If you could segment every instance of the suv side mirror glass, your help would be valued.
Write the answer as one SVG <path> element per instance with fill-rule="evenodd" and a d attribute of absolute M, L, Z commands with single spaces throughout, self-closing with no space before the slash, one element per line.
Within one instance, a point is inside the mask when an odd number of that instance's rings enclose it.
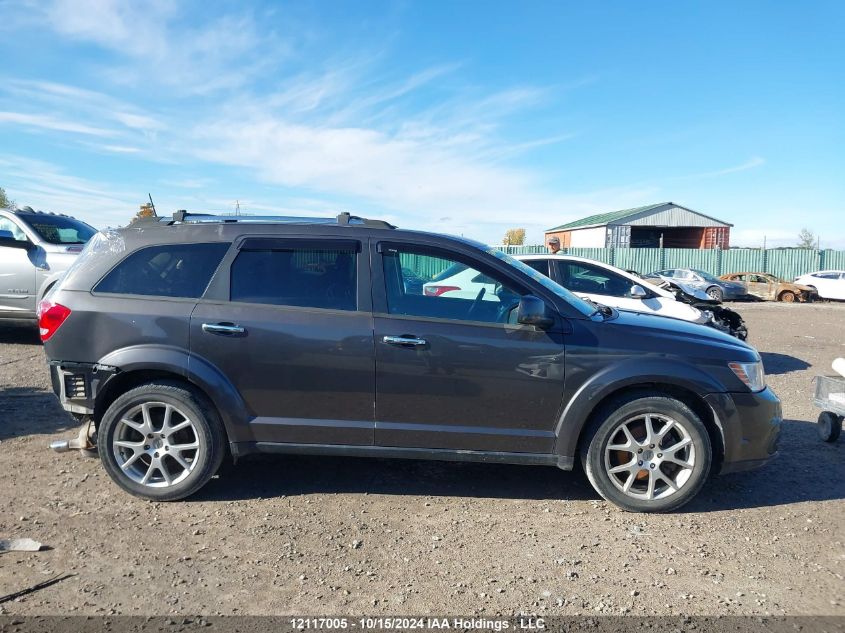
<path fill-rule="evenodd" d="M 517 313 L 517 323 L 525 325 L 532 325 L 544 329 L 553 326 L 554 320 L 548 313 L 545 302 L 541 299 L 533 295 L 525 295 L 520 298 Z"/>
<path fill-rule="evenodd" d="M 630 297 L 638 299 L 644 299 L 648 297 L 648 293 L 640 284 L 636 284 L 631 287 L 629 293 Z"/>

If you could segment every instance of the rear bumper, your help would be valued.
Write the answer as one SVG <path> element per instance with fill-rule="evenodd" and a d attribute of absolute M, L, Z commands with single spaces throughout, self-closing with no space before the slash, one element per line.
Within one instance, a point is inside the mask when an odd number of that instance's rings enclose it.
<path fill-rule="evenodd" d="M 91 363 L 82 363 L 55 361 L 49 362 L 52 389 L 66 411 L 76 414 L 93 415 L 97 395 L 101 390 L 107 381 L 117 373 L 117 368 Z"/>
<path fill-rule="evenodd" d="M 724 443 L 724 457 L 720 473 L 726 473 L 748 470 L 762 466 L 777 454 L 782 421 L 782 412 L 780 400 L 768 387 L 762 391 L 755 393 L 720 393 L 707 395 L 706 400 L 712 408 L 721 424 Z"/>

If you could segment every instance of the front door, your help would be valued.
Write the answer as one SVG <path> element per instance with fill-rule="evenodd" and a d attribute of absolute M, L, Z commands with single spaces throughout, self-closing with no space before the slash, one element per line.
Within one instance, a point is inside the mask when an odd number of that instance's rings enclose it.
<path fill-rule="evenodd" d="M 751 295 L 766 300 L 774 300 L 776 287 L 774 283 L 768 278 L 764 276 L 750 273 L 747 277 L 746 292 Z"/>
<path fill-rule="evenodd" d="M 35 264 L 31 257 L 32 250 L 25 247 L 32 246 L 23 231 L 11 220 L 0 216 L 0 230 L 8 232 L 15 239 L 14 246 L 5 246 L 0 243 L 0 313 L 17 314 L 24 316 L 30 316 L 35 310 L 35 302 L 37 294 Z"/>
<path fill-rule="evenodd" d="M 249 238 L 241 243 L 229 268 L 224 261 L 217 285 L 225 288 L 224 296 L 199 302 L 191 317 L 191 352 L 215 364 L 235 386 L 253 416 L 250 440 L 262 442 L 367 445 L 373 444 L 374 414 L 374 366 L 368 270 L 370 262 L 361 260 L 361 243 L 352 240 L 278 239 Z M 363 274 L 367 292 L 359 294 L 359 282 Z"/>
<path fill-rule="evenodd" d="M 382 446 L 540 453 L 551 453 L 554 445 L 554 430 L 558 417 L 564 385 L 564 336 L 559 329 L 544 330 L 515 324 L 515 308 L 526 288 L 484 261 L 419 245 L 381 243 L 373 257 L 374 326 L 376 357 L 376 445 Z M 403 283 L 402 268 L 412 268 L 416 276 L 429 280 L 451 267 L 471 269 L 470 280 L 481 274 L 495 282 L 491 293 L 485 284 L 477 288 L 475 296 L 467 299 L 464 287 L 435 294 L 415 291 Z"/>

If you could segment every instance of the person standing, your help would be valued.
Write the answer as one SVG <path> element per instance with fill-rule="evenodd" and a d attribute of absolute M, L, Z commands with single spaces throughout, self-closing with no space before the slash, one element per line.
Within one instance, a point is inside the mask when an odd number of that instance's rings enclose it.
<path fill-rule="evenodd" d="M 554 235 L 553 237 L 549 238 L 547 242 L 547 246 L 551 254 L 557 254 L 560 250 L 560 239 Z"/>

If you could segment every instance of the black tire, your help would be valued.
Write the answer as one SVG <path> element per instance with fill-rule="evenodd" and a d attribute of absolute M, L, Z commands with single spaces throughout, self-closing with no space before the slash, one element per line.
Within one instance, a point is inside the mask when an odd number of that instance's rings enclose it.
<path fill-rule="evenodd" d="M 158 381 L 139 386 L 121 395 L 111 404 L 99 424 L 97 444 L 101 460 L 108 474 L 117 485 L 125 491 L 137 497 L 157 501 L 172 501 L 182 499 L 195 493 L 213 477 L 220 467 L 226 452 L 226 436 L 219 418 L 213 407 L 202 394 L 184 384 L 164 381 Z M 194 451 L 189 451 L 190 470 L 184 469 L 179 473 L 183 478 L 169 485 L 152 483 L 146 484 L 136 481 L 125 472 L 118 461 L 120 449 L 114 446 L 123 418 L 145 403 L 150 406 L 164 405 L 174 407 L 177 413 L 192 423 L 189 429 L 192 439 L 199 447 Z M 144 468 L 144 460 L 150 457 L 141 455 L 138 466 Z M 173 468 L 171 458 L 167 457 L 169 472 Z M 164 477 L 163 471 L 158 470 L 160 478 Z M 165 461 L 165 455 L 163 451 L 161 461 Z M 147 441 L 141 433 L 142 441 Z"/>
<path fill-rule="evenodd" d="M 817 428 L 820 439 L 826 442 L 831 443 L 836 442 L 841 433 L 843 418 L 830 411 L 824 411 L 818 416 Z"/>
<path fill-rule="evenodd" d="M 706 290 L 706 294 L 712 299 L 723 303 L 724 298 L 724 294 L 721 288 L 717 286 L 712 286 Z"/>
<path fill-rule="evenodd" d="M 703 422 L 686 404 L 671 397 L 638 393 L 613 401 L 599 411 L 581 441 L 581 461 L 590 483 L 601 496 L 624 510 L 634 512 L 667 512 L 675 510 L 687 503 L 698 493 L 708 478 L 713 458 L 710 438 Z M 676 424 L 651 451 L 648 444 L 642 446 L 642 455 L 629 451 L 634 459 L 630 464 L 649 465 L 656 461 L 656 469 L 650 471 L 644 467 L 636 474 L 631 492 L 627 493 L 618 487 L 623 485 L 618 476 L 609 473 L 605 458 L 621 452 L 606 450 L 612 439 L 617 442 L 624 425 L 630 425 L 647 414 L 653 416 L 652 425 L 668 424 L 669 419 Z M 655 458 L 663 458 L 660 450 L 676 442 L 677 436 L 689 439 L 692 449 L 682 449 L 693 457 L 691 468 L 681 469 L 670 463 L 668 458 L 663 462 Z M 662 490 L 656 499 L 638 498 L 641 473 L 650 481 L 653 473 L 659 473 L 655 478 L 662 483 Z M 685 477 L 674 492 L 669 489 L 665 469 L 675 469 Z M 641 457 L 646 461 L 636 461 Z"/>

